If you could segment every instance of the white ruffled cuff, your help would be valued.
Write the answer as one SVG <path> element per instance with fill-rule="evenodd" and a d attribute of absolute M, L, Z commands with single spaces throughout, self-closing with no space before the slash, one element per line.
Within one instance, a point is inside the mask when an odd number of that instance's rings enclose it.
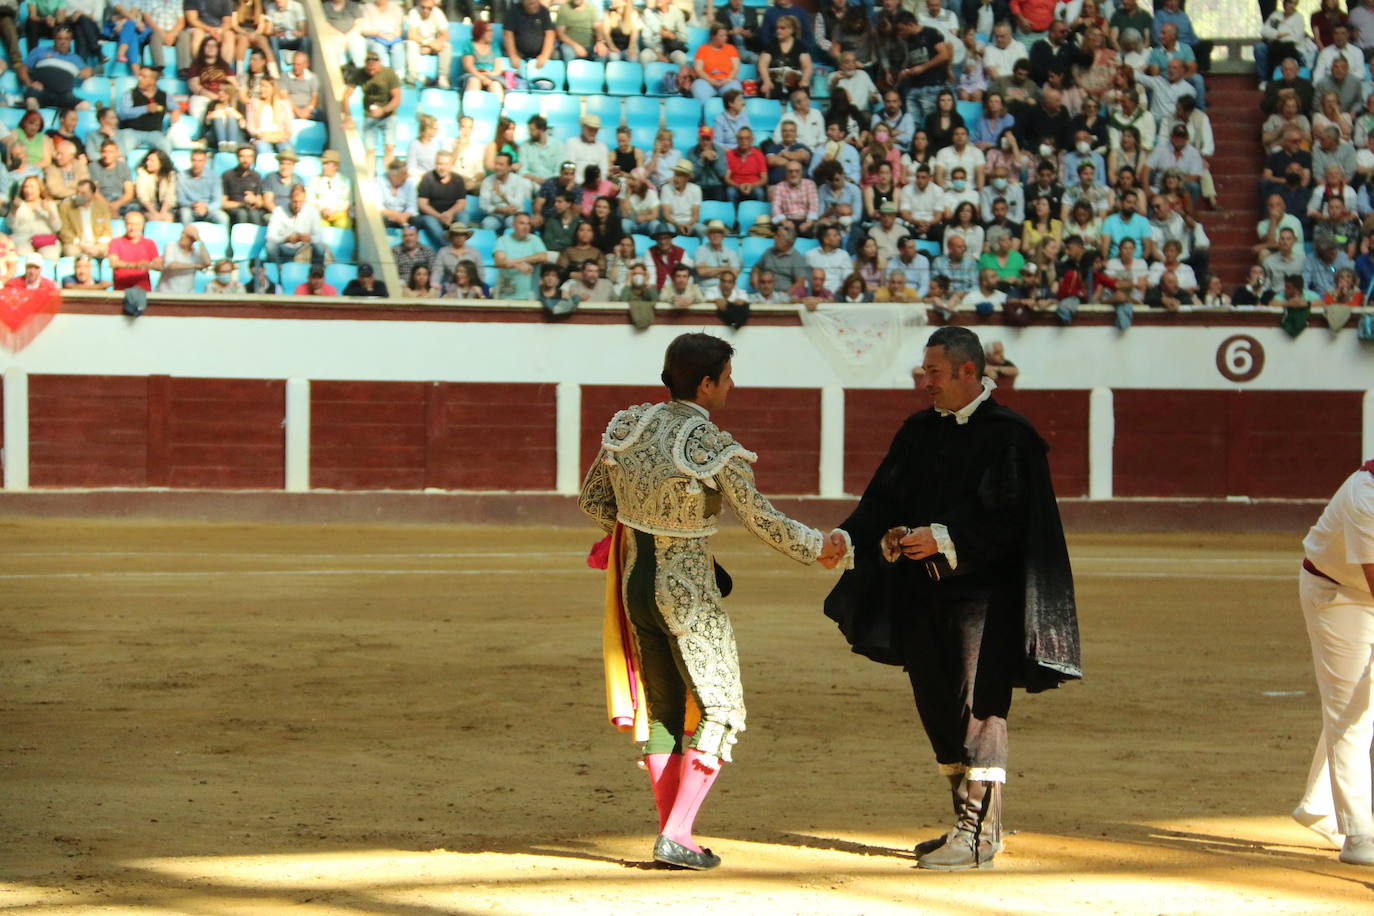
<path fill-rule="evenodd" d="M 855 568 L 853 543 L 850 536 L 846 530 L 836 528 L 831 533 L 832 535 L 837 533 L 842 537 L 845 547 L 845 553 L 841 561 L 837 564 L 837 568 L 844 570 L 851 570 Z"/>
<path fill-rule="evenodd" d="M 946 526 L 939 523 L 931 523 L 930 528 L 939 552 L 945 556 L 951 571 L 957 567 L 957 553 Z"/>

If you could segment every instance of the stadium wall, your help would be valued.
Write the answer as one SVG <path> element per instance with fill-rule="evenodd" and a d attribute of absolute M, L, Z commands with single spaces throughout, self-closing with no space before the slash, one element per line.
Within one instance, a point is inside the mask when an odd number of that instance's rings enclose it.
<path fill-rule="evenodd" d="M 10 492 L 105 488 L 306 492 L 419 491 L 574 493 L 610 413 L 629 403 L 658 399 L 662 350 L 675 334 L 703 328 L 727 336 L 737 347 L 737 390 L 721 419 L 742 442 L 761 453 L 757 476 L 769 492 L 838 499 L 859 492 L 903 418 L 927 403 L 909 379 L 931 327 L 897 327 L 881 356 L 858 366 L 789 309 L 766 312 L 738 332 L 720 328 L 711 312 L 677 315 L 641 334 L 623 323 L 623 312 L 590 310 L 573 323 L 549 324 L 534 311 L 335 308 L 319 321 L 319 306 L 283 302 L 271 308 L 151 312 L 135 321 L 97 308 L 63 314 L 23 352 L 3 355 L 3 487 Z M 1374 380 L 1369 351 L 1350 334 L 1315 328 L 1292 340 L 1263 315 L 1231 315 L 1179 324 L 1142 324 L 1124 333 L 1090 317 L 1083 326 L 974 327 L 984 339 L 1002 339 L 1022 376 L 998 396 L 1030 417 L 1051 444 L 1056 488 L 1065 498 L 1323 499 L 1374 445 Z"/>

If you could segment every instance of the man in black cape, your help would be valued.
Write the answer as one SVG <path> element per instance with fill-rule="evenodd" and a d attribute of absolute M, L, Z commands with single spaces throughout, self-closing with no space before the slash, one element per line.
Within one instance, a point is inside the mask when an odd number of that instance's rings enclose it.
<path fill-rule="evenodd" d="M 1047 447 L 1028 420 L 991 399 L 994 384 L 984 378 L 984 354 L 976 334 L 963 327 L 943 327 L 930 337 L 924 352 L 924 385 L 935 405 L 906 419 L 854 512 L 840 527 L 852 538 L 856 567 L 845 574 L 825 601 L 825 609 L 856 652 L 878 662 L 903 666 L 909 675 L 919 716 L 954 796 L 955 826 L 945 835 L 916 846 L 920 867 L 944 870 L 987 867 L 1000 846 L 1000 791 L 1006 777 L 1008 714 L 1013 686 L 1035 693 L 1081 676 L 1072 575 L 1046 457 Z"/>

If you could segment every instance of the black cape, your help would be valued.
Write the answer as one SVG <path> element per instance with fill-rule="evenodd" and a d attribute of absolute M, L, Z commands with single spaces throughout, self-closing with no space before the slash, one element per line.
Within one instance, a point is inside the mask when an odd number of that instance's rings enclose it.
<path fill-rule="evenodd" d="M 985 599 L 997 618 L 1020 622 L 1021 670 L 1012 672 L 1013 684 L 1035 693 L 1082 676 L 1072 574 L 1046 456 L 1048 447 L 1027 419 L 989 398 L 961 425 L 929 408 L 906 419 L 852 515 L 840 526 L 852 536 L 856 567 L 842 575 L 823 606 L 856 652 L 882 664 L 910 665 L 901 633 L 904 616 L 929 612 L 945 598 Z M 938 580 L 927 570 L 932 561 L 884 561 L 879 545 L 884 534 L 894 526 L 922 527 L 935 521 L 947 526 L 958 559 L 955 570 L 940 562 Z"/>

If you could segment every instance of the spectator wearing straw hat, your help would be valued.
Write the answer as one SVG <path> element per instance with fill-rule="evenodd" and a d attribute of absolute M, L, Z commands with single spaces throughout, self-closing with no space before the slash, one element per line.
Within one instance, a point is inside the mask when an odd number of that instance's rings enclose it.
<path fill-rule="evenodd" d="M 580 132 L 578 136 L 567 140 L 565 146 L 566 158 L 576 164 L 576 179 L 579 183 L 584 180 L 586 167 L 592 165 L 599 166 L 602 175 L 608 174 L 610 169 L 610 153 L 608 147 L 596 137 L 602 125 L 599 117 L 593 114 L 584 114 L 579 120 Z"/>
<path fill-rule="evenodd" d="M 321 222 L 326 225 L 343 229 L 351 228 L 353 224 L 351 213 L 352 203 L 352 182 L 350 178 L 340 173 L 340 157 L 337 151 L 327 149 L 321 157 L 322 172 L 310 180 L 307 186 L 307 199 L 319 210 Z"/>
<path fill-rule="evenodd" d="M 262 181 L 262 195 L 269 208 L 274 208 L 287 205 L 292 187 L 305 185 L 301 178 L 293 173 L 300 157 L 288 147 L 275 154 L 278 161 L 278 170 L 264 177 Z"/>
<path fill-rule="evenodd" d="M 721 275 L 728 272 L 736 277 L 742 266 L 741 258 L 738 252 L 724 245 L 726 230 L 724 222 L 712 219 L 706 226 L 707 243 L 699 246 L 693 256 L 698 283 L 702 293 L 712 299 L 719 288 Z"/>
<path fill-rule="evenodd" d="M 434 256 L 431 269 L 432 285 L 443 290 L 455 280 L 460 265 L 464 262 L 472 262 L 480 267 L 483 263 L 481 253 L 467 243 L 473 235 L 473 230 L 462 222 L 456 222 L 448 227 L 447 234 L 449 245 L 439 250 Z"/>

